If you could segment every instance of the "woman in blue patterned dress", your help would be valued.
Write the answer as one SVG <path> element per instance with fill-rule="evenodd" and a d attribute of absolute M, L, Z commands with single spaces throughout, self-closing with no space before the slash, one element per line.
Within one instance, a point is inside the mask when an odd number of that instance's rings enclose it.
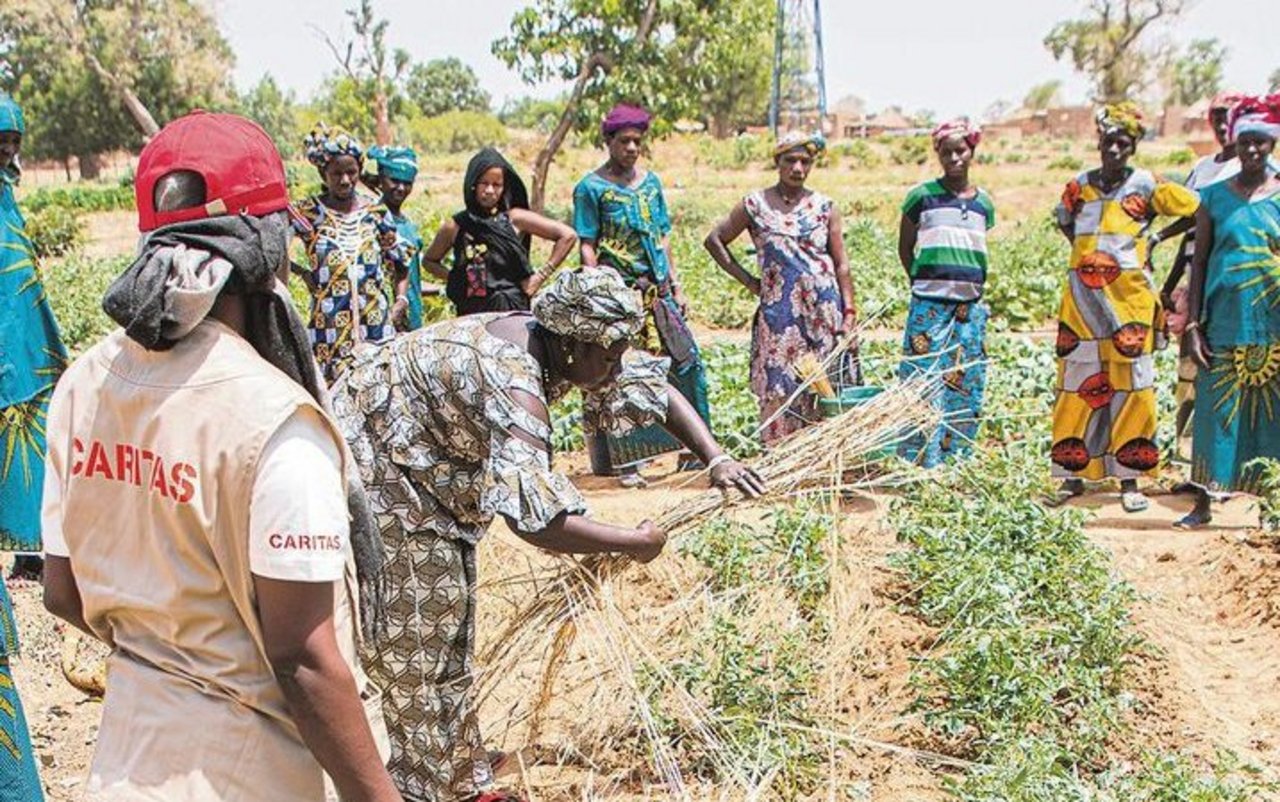
<path fill-rule="evenodd" d="M 20 176 L 18 155 L 26 125 L 20 107 L 6 95 L 0 94 L 0 551 L 40 553 L 41 543 L 39 522 L 45 448 L 44 421 L 51 390 L 68 359 L 39 274 L 31 241 L 25 231 L 25 222 L 15 200 L 13 188 Z M 21 555 L 14 560 L 14 578 L 40 580 L 40 557 Z"/>
<path fill-rule="evenodd" d="M 676 276 L 668 240 L 671 225 L 661 183 L 656 174 L 636 166 L 651 116 L 642 108 L 621 104 L 610 111 L 601 127 L 609 155 L 607 162 L 581 179 L 574 189 L 574 228 L 580 239 L 582 263 L 588 267 L 615 270 L 629 288 L 640 292 L 646 312 L 645 324 L 635 344 L 638 348 L 671 359 L 670 382 L 688 399 L 705 423 L 710 421 L 705 372 L 700 353 L 685 319 L 687 305 Z M 680 448 L 679 443 L 660 427 L 649 426 L 625 436 L 587 437 L 593 472 L 599 475 L 621 475 L 624 485 L 642 484 L 637 468 L 645 459 Z M 697 464 L 686 459 L 685 468 Z"/>
<path fill-rule="evenodd" d="M 396 221 L 385 206 L 372 203 L 357 191 L 363 164 L 363 152 L 360 144 L 346 134 L 332 134 L 321 126 L 306 138 L 307 158 L 316 166 L 325 184 L 322 194 L 297 203 L 295 227 L 305 247 L 308 265 L 292 267 L 305 282 L 312 297 L 309 325 L 315 357 L 327 382 L 332 383 L 348 366 L 357 342 L 382 343 L 392 338 L 396 321 L 406 326 L 408 310 L 408 274 Z M 393 284 L 400 300 L 391 304 Z"/>
<path fill-rule="evenodd" d="M 1268 163 L 1280 134 L 1280 93 L 1264 99 L 1246 97 L 1232 109 L 1231 132 L 1241 169 L 1234 177 L 1202 189 L 1195 227 L 1197 243 L 1191 267 L 1188 300 L 1189 319 L 1183 335 L 1198 369 L 1195 382 L 1196 408 L 1192 423 L 1192 482 L 1197 491 L 1197 505 L 1176 525 L 1195 528 L 1211 521 L 1209 490 L 1257 490 L 1258 469 L 1248 463 L 1257 458 L 1280 460 L 1280 294 L 1280 179 Z"/>
<path fill-rule="evenodd" d="M 398 330 L 412 332 L 424 324 L 424 313 L 421 276 L 421 255 L 423 243 L 417 226 L 403 211 L 403 205 L 413 191 L 418 169 L 416 152 L 408 146 L 394 147 L 373 146 L 369 150 L 368 156 L 377 166 L 377 175 L 363 177 L 365 184 L 380 194 L 382 205 L 386 207 L 395 223 L 403 252 L 401 257 L 406 268 L 406 277 L 397 283 L 396 303 L 404 302 L 407 310 Z M 395 306 L 393 302 L 393 320 Z"/>
<path fill-rule="evenodd" d="M 25 127 L 21 108 L 10 98 L 0 92 L 0 551 L 40 551 L 41 545 L 39 517 L 43 483 L 44 422 L 51 391 L 67 357 L 39 278 L 31 246 L 12 189 L 19 176 L 17 157 Z M 39 802 L 43 796 L 22 706 L 17 694 L 8 660 L 17 653 L 17 636 L 11 602 L 4 584 L 0 581 L 0 799 L 16 802 Z"/>
<path fill-rule="evenodd" d="M 944 175 L 914 187 L 908 194 L 901 210 L 898 251 L 912 289 L 899 375 L 903 379 L 922 373 L 943 375 L 943 389 L 938 401 L 944 419 L 934 432 L 914 434 L 899 447 L 903 458 L 928 468 L 969 450 L 976 436 L 981 413 L 986 376 L 985 332 L 989 309 L 981 299 L 988 268 L 986 232 L 995 225 L 995 207 L 988 193 L 969 182 L 969 167 L 982 134 L 963 119 L 940 124 L 932 134 L 933 146 Z"/>
<path fill-rule="evenodd" d="M 820 363 L 826 360 L 856 321 L 856 307 L 839 211 L 829 198 L 804 186 L 813 163 L 826 144 L 821 136 L 795 133 L 782 137 L 773 153 L 780 178 L 775 186 L 749 194 L 709 234 L 703 244 L 721 268 L 761 299 L 753 330 L 750 382 L 760 404 L 762 438 L 767 446 L 818 420 L 815 395 L 796 392 L 800 381 L 795 368 L 805 355 L 812 355 Z M 761 277 L 757 278 L 740 265 L 726 246 L 747 230 L 756 247 Z M 836 385 L 861 384 L 855 350 L 848 350 L 833 362 L 827 370 Z"/>

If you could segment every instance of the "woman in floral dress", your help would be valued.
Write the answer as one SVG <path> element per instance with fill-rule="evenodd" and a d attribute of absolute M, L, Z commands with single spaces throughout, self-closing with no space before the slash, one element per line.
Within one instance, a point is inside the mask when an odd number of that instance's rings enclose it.
<path fill-rule="evenodd" d="M 801 380 L 795 368 L 806 354 L 824 362 L 856 321 L 856 308 L 839 211 L 829 198 L 804 186 L 814 161 L 825 145 L 821 136 L 792 133 L 779 140 L 774 152 L 779 178 L 775 186 L 748 195 L 711 232 L 703 243 L 719 266 L 761 299 L 752 336 L 751 386 L 759 401 L 763 441 L 770 445 L 817 420 L 816 397 L 810 393 L 795 394 Z M 759 279 L 740 265 L 727 246 L 744 231 L 749 231 L 757 251 L 760 273 Z M 827 369 L 836 386 L 861 384 L 856 350 L 848 350 Z"/>
<path fill-rule="evenodd" d="M 479 730 L 472 663 L 475 639 L 476 545 L 497 516 L 533 546 L 566 553 L 623 552 L 647 562 L 662 550 L 666 535 L 647 520 L 634 528 L 607 525 L 587 517 L 583 496 L 551 466 L 549 405 L 574 386 L 587 393 L 584 415 L 589 429 L 623 431 L 657 422 L 708 463 L 712 484 L 753 496 L 765 490 L 756 475 L 723 453 L 691 405 L 668 384 L 666 359 L 626 351 L 644 316 L 638 299 L 612 271 L 584 269 L 560 273 L 534 300 L 533 312 L 477 313 L 405 334 L 384 347 L 363 351 L 333 390 L 334 413 L 354 457 L 387 548 L 388 632 L 366 663 L 383 692 L 383 708 L 392 743 L 390 770 L 406 800 L 507 799 L 505 795 L 482 796 L 494 780 Z"/>
<path fill-rule="evenodd" d="M 292 268 L 305 282 L 312 298 L 309 324 L 315 356 L 327 382 L 333 382 L 349 365 L 355 344 L 362 342 L 381 343 L 393 337 L 395 321 L 407 329 L 409 278 L 405 253 L 394 215 L 384 206 L 373 203 L 358 192 L 364 156 L 360 144 L 346 134 L 332 133 L 321 127 L 306 137 L 307 158 L 317 167 L 325 186 L 321 195 L 298 202 L 295 227 L 306 249 L 307 265 Z M 397 301 L 391 302 L 393 287 Z"/>

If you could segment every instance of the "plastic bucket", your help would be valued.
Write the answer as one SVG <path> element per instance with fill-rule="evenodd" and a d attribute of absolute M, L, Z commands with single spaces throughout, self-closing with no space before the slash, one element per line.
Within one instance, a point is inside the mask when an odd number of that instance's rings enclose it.
<path fill-rule="evenodd" d="M 820 398 L 818 402 L 819 410 L 824 418 L 833 418 L 844 412 L 864 404 L 882 393 L 884 388 L 879 386 L 844 387 L 837 398 Z"/>

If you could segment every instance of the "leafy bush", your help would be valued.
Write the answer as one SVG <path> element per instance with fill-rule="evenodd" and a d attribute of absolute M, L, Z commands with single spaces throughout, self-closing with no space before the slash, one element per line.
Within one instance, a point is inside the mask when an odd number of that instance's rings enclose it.
<path fill-rule="evenodd" d="M 1186 166 L 1193 164 L 1196 158 L 1194 152 L 1188 148 L 1181 148 L 1165 155 L 1162 161 L 1165 165 L 1173 167 Z"/>
<path fill-rule="evenodd" d="M 928 160 L 932 150 L 929 138 L 922 136 L 910 136 L 893 138 L 890 153 L 890 158 L 893 163 L 899 165 L 924 165 Z"/>
<path fill-rule="evenodd" d="M 134 191 L 132 185 L 101 185 L 88 184 L 55 188 L 43 187 L 22 198 L 21 205 L 26 212 L 36 212 L 52 206 L 57 206 L 84 212 L 93 212 L 132 209 L 135 202 Z"/>
<path fill-rule="evenodd" d="M 48 262 L 43 271 L 43 281 L 64 342 L 73 356 L 100 339 L 112 330 L 115 325 L 102 310 L 101 303 L 107 287 L 126 268 L 130 261 L 128 257 L 108 259 L 91 259 L 78 254 L 67 258 Z"/>
<path fill-rule="evenodd" d="M 750 134 L 743 134 L 731 138 L 719 139 L 708 137 L 699 137 L 697 141 L 698 160 L 720 169 L 739 169 L 750 166 L 767 166 L 772 163 L 770 142 L 766 137 Z"/>
<path fill-rule="evenodd" d="M 848 159 L 850 162 L 849 166 L 854 169 L 872 168 L 881 165 L 883 161 L 882 157 L 863 139 L 840 140 L 828 147 L 827 160 L 833 165 Z"/>
<path fill-rule="evenodd" d="M 990 270 L 984 295 L 992 311 L 992 322 L 997 328 L 1001 326 L 1016 330 L 1035 328 L 1057 314 L 1068 257 L 1069 247 L 1060 233 L 1048 219 L 1035 222 L 1020 223 L 997 232 L 990 240 Z"/>
<path fill-rule="evenodd" d="M 671 239 L 672 254 L 678 269 L 679 280 L 690 305 L 690 315 L 696 320 L 721 328 L 742 328 L 750 324 L 759 301 L 743 287 L 719 268 L 703 248 L 702 235 L 694 226 L 689 225 L 676 230 Z M 749 261 L 738 247 L 740 260 L 750 268 Z"/>
<path fill-rule="evenodd" d="M 1084 162 L 1076 156 L 1067 154 L 1058 157 L 1053 160 L 1047 165 L 1047 169 L 1054 170 L 1081 171 L 1084 167 Z"/>
<path fill-rule="evenodd" d="M 86 225 L 80 212 L 71 207 L 52 205 L 43 207 L 26 215 L 26 234 L 30 238 L 34 252 L 40 258 L 59 256 L 78 249 L 83 245 L 86 239 Z"/>
<path fill-rule="evenodd" d="M 508 140 L 505 126 L 491 114 L 473 111 L 453 111 L 437 116 L 412 119 L 408 124 L 408 134 L 415 147 L 423 151 L 434 153 L 458 153 L 474 151 L 487 146 L 501 146 Z"/>

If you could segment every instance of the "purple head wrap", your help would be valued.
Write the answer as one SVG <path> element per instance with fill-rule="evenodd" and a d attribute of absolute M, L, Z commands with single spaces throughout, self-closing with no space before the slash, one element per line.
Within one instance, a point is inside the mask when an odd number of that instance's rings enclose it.
<path fill-rule="evenodd" d="M 602 125 L 602 133 L 606 138 L 623 129 L 634 128 L 646 133 L 649 128 L 652 117 L 648 111 L 641 107 L 623 103 L 619 103 L 610 110 L 604 119 Z"/>

